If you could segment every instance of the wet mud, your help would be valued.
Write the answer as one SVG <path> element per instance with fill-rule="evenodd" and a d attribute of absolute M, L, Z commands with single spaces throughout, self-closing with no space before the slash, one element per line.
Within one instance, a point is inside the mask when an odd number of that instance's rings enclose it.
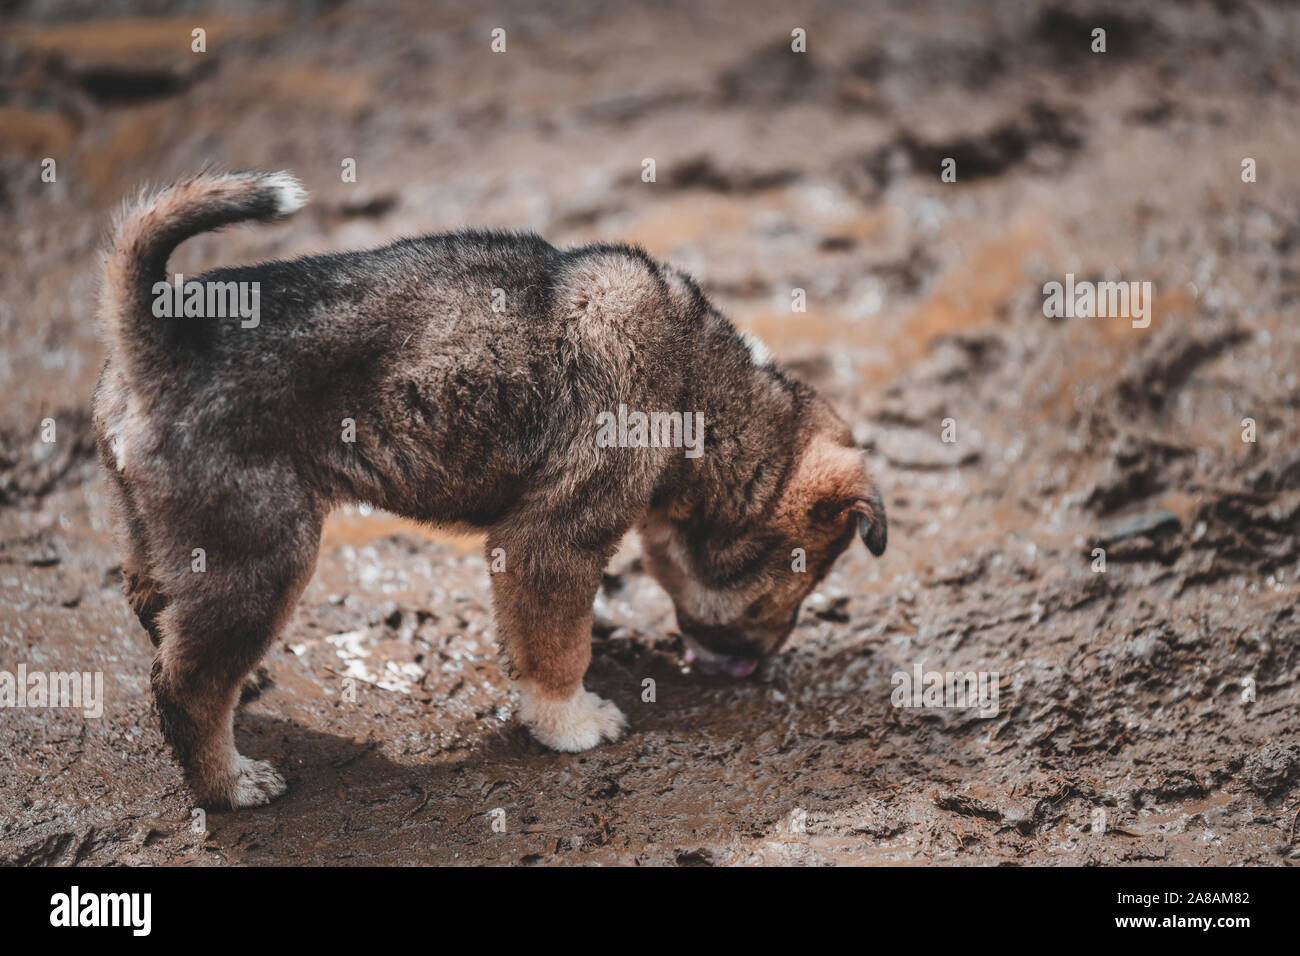
<path fill-rule="evenodd" d="M 103 672 L 103 716 L 47 707 L 0 709 L 0 862 L 15 864 L 1294 864 L 1300 780 L 1297 578 L 1300 573 L 1299 83 L 1300 10 L 1288 5 L 1175 4 L 1134 13 L 1122 5 L 921 3 L 873 10 L 743 3 L 636 6 L 542 3 L 506 19 L 473 3 L 227 7 L 98 4 L 81 19 L 49 20 L 18 2 L 0 34 L 0 395 L 0 670 Z M 836 403 L 871 456 L 891 517 L 889 552 L 879 561 L 854 548 L 806 604 L 788 647 L 748 681 L 703 677 L 685 664 L 668 600 L 644 572 L 634 538 L 614 558 L 597 604 L 590 688 L 620 705 L 631 723 L 625 739 L 576 756 L 545 751 L 523 731 L 495 646 L 482 545 L 350 506 L 329 521 L 316 574 L 235 719 L 240 750 L 279 767 L 291 789 L 269 807 L 228 813 L 195 808 L 161 740 L 149 695 L 150 642 L 122 598 L 120 558 L 89 431 L 89 396 L 103 356 L 94 323 L 99 244 L 116 204 L 141 183 L 164 181 L 206 164 L 293 169 L 314 197 L 293 222 L 196 238 L 172 261 L 176 271 L 368 245 L 463 225 L 533 229 L 559 244 L 629 240 L 693 273 L 728 314 Z M 1043 285 L 1075 278 L 1152 282 L 1151 322 L 1045 316 Z M 894 706 L 895 676 L 915 669 L 996 674 L 997 712 Z M 188 52 L 193 27 L 208 27 L 208 54 Z M 789 30 L 808 30 L 808 55 L 789 53 Z M 1108 29 L 1108 53 L 1089 52 L 1092 27 Z M 507 53 L 488 51 L 495 26 L 507 28 Z M 41 158 L 57 158 L 57 182 L 40 181 Z M 346 157 L 357 159 L 357 183 L 339 181 Z M 939 181 L 946 157 L 957 159 L 957 182 Z M 643 158 L 656 159 L 657 182 L 641 181 Z M 807 312 L 791 312 L 793 288 L 806 290 Z"/>

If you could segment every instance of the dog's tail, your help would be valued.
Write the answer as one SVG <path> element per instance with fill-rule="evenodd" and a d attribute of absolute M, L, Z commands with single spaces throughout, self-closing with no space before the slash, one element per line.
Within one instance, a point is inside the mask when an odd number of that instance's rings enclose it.
<path fill-rule="evenodd" d="M 100 304 L 100 321 L 111 359 L 123 363 L 129 381 L 142 388 L 156 377 L 160 362 L 167 362 L 168 342 L 174 332 L 174 323 L 153 317 L 154 284 L 166 280 L 167 259 L 178 245 L 191 236 L 246 220 L 273 221 L 293 213 L 306 202 L 306 193 L 299 181 L 286 172 L 265 173 L 254 171 L 223 173 L 205 171 L 174 185 L 141 196 L 136 202 L 126 204 L 117 222 L 106 261 Z"/>

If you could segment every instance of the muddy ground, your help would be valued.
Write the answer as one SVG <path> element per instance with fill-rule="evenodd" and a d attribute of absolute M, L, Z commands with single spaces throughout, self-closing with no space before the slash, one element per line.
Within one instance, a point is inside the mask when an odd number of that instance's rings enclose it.
<path fill-rule="evenodd" d="M 1299 8 L 1265 3 L 900 5 L 542 3 L 512 14 L 470 3 L 62 4 L 58 16 L 18 0 L 0 27 L 0 669 L 103 671 L 104 716 L 52 709 L 0 710 L 0 861 L 28 864 L 877 864 L 1285 864 L 1300 860 L 1292 827 L 1300 790 L 1297 576 L 1300 572 L 1300 324 Z M 197 814 L 156 728 L 148 688 L 151 646 L 125 604 L 103 481 L 90 449 L 88 401 L 103 355 L 93 320 L 99 243 L 116 202 L 141 183 L 164 181 L 207 163 L 293 169 L 314 197 L 294 222 L 196 238 L 172 261 L 177 270 L 369 245 L 461 225 L 532 228 L 558 244 L 626 239 L 692 272 L 740 326 L 757 331 L 789 367 L 830 394 L 870 451 L 891 516 L 889 552 L 879 561 L 854 547 L 807 604 L 789 647 L 750 681 L 705 678 L 685 666 L 668 601 L 643 571 L 634 539 L 615 558 L 598 605 L 590 686 L 629 714 L 626 739 L 578 756 L 546 752 L 522 730 L 495 649 L 481 545 L 350 507 L 330 520 L 315 579 L 265 662 L 261 691 L 236 717 L 240 749 L 283 770 L 291 791 L 264 809 Z M 1067 275 L 1153 282 L 1153 320 L 1045 318 L 1042 285 Z M 997 672 L 999 714 L 892 706 L 893 674 L 925 670 Z M 808 31 L 808 54 L 789 51 L 794 27 Z M 189 51 L 194 27 L 207 29 L 207 53 Z M 496 26 L 507 28 L 507 53 L 488 49 Z M 939 181 L 943 158 L 957 159 L 957 182 Z M 1107 53 L 1089 50 L 1095 26 L 1107 30 Z M 807 312 L 791 312 L 791 289 L 806 290 Z M 41 182 L 42 158 L 56 159 L 57 181 Z M 356 159 L 357 183 L 341 182 L 343 159 Z M 641 182 L 644 158 L 656 160 L 656 183 Z"/>

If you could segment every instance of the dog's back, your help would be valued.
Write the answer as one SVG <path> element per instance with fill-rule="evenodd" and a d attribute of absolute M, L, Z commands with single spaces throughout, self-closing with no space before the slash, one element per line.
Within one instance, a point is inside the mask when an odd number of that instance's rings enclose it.
<path fill-rule="evenodd" d="M 606 245 L 561 252 L 534 234 L 471 231 L 403 240 L 379 249 L 217 269 L 187 279 L 201 289 L 226 286 L 256 289 L 256 322 L 237 315 L 155 316 L 157 296 L 169 294 L 166 255 L 189 234 L 250 218 L 268 220 L 287 214 L 302 196 L 285 173 L 203 175 L 138 203 L 124 218 L 108 262 L 101 315 L 110 354 L 96 404 L 106 462 L 120 473 L 133 457 L 143 469 L 154 462 L 157 481 L 210 485 L 225 460 L 267 457 L 291 464 L 328 501 L 365 500 L 409 516 L 447 523 L 491 524 L 519 495 L 532 471 L 572 444 L 569 466 L 579 483 L 589 478 L 580 448 L 590 448 L 596 411 L 628 404 L 672 406 L 690 369 L 660 357 L 687 354 L 680 346 L 687 323 L 700 324 L 700 308 L 672 293 L 655 264 L 636 250 Z"/>

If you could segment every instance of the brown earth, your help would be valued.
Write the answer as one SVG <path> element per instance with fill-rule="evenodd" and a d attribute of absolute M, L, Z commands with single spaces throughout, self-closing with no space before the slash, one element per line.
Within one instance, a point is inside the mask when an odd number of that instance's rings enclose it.
<path fill-rule="evenodd" d="M 45 864 L 454 863 L 1055 863 L 1288 864 L 1300 858 L 1293 831 L 1300 779 L 1297 587 L 1300 514 L 1300 272 L 1298 8 L 1189 2 L 1141 11 L 1131 5 L 914 3 L 880 8 L 740 3 L 540 4 L 508 17 L 468 2 L 218 6 L 196 15 L 162 2 L 83 4 L 86 18 L 48 21 L 18 1 L 0 33 L 0 395 L 0 670 L 104 672 L 103 718 L 63 709 L 0 710 L 0 862 Z M 837 403 L 871 452 L 891 514 L 890 551 L 877 562 L 855 547 L 808 603 L 789 647 L 748 682 L 705 678 L 684 667 L 668 600 L 642 571 L 634 539 L 614 561 L 598 609 L 591 686 L 630 715 L 627 738 L 579 756 L 545 752 L 521 729 L 493 644 L 487 573 L 479 545 L 350 508 L 330 522 L 316 577 L 266 662 L 262 691 L 236 718 L 241 750 L 281 768 L 291 792 L 265 809 L 201 815 L 192 806 L 151 714 L 148 640 L 125 604 L 103 481 L 90 450 L 88 402 L 103 354 L 93 321 L 99 244 L 115 203 L 142 183 L 164 181 L 206 164 L 291 169 L 313 190 L 313 204 L 290 224 L 197 238 L 174 261 L 177 270 L 380 243 L 462 225 L 532 228 L 558 244 L 626 239 L 695 273 L 722 307 Z M 1045 318 L 1042 285 L 1065 277 L 1153 282 L 1154 320 Z M 893 674 L 925 670 L 997 672 L 1000 712 L 893 707 Z M 807 29 L 808 54 L 789 52 L 792 28 Z M 192 28 L 208 29 L 208 53 L 190 53 Z M 1108 53 L 1088 50 L 1093 27 L 1107 29 Z M 507 29 L 507 53 L 488 51 L 495 26 Z M 345 157 L 357 160 L 358 183 L 339 181 Z M 939 181 L 945 157 L 957 159 L 957 183 Z M 806 289 L 807 313 L 791 312 L 791 289 Z M 40 181 L 45 156 L 57 159 L 57 182 Z M 640 181 L 645 157 L 657 161 L 657 183 Z M 1257 161 L 1258 182 L 1242 182 L 1243 158 Z M 43 419 L 55 420 L 57 442 L 41 442 Z"/>

